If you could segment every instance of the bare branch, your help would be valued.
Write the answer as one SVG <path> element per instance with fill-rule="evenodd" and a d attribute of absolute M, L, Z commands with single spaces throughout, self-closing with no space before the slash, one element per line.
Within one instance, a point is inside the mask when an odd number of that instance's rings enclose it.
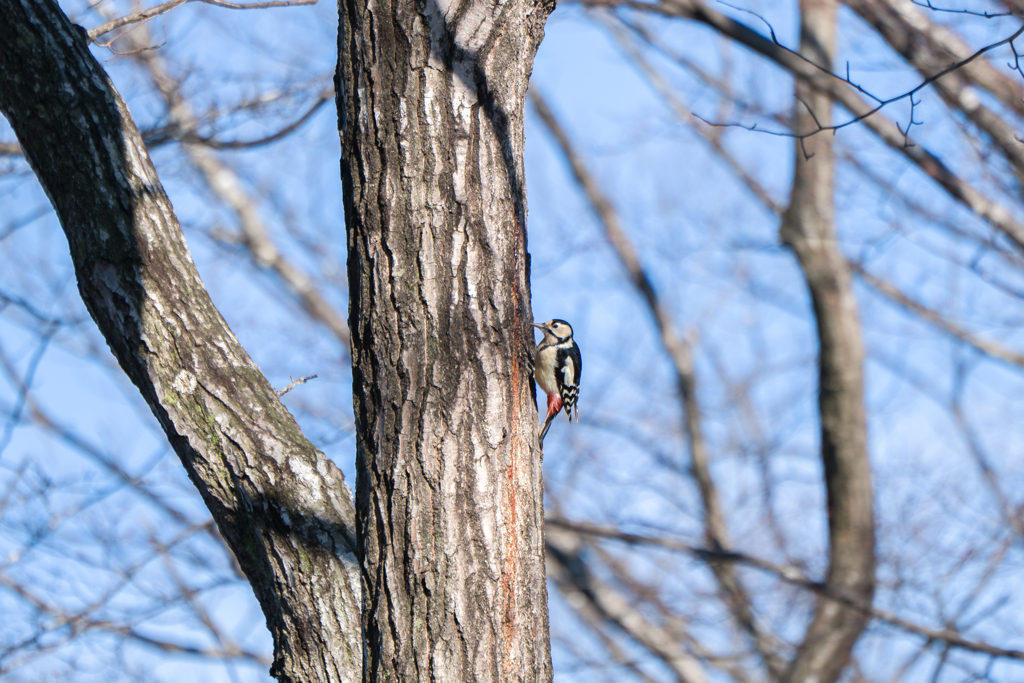
<path fill-rule="evenodd" d="M 334 89 L 328 89 L 321 92 L 315 99 L 312 105 L 296 120 L 270 135 L 251 140 L 229 141 L 224 141 L 211 137 L 204 137 L 191 132 L 180 137 L 183 142 L 197 142 L 214 149 L 250 149 L 275 142 L 285 137 L 299 128 L 304 124 L 326 103 L 334 99 Z"/>
<path fill-rule="evenodd" d="M 187 134 L 181 139 L 190 161 L 202 174 L 212 192 L 235 212 L 242 232 L 241 242 L 248 250 L 254 262 L 261 268 L 269 268 L 277 274 L 309 314 L 328 328 L 341 343 L 348 347 L 350 343 L 350 332 L 344 319 L 319 291 L 309 276 L 297 267 L 283 255 L 268 235 L 268 231 L 257 209 L 258 201 L 245 190 L 236 173 L 204 147 L 232 147 L 230 143 L 213 144 L 208 140 L 193 142 Z M 190 104 L 181 92 L 180 84 L 170 77 L 159 54 L 149 52 L 137 54 L 137 59 L 145 66 L 167 105 L 170 122 L 174 129 L 193 132 L 199 124 Z M 267 138 L 251 143 L 237 143 L 238 147 L 271 142 L 296 129 L 313 115 L 332 95 L 324 90 L 313 106 L 296 122 Z M 133 38 L 134 43 L 144 44 L 143 38 Z"/>
<path fill-rule="evenodd" d="M 775 576 L 789 584 L 800 587 L 860 611 L 878 620 L 933 641 L 943 642 L 952 647 L 1002 658 L 1024 661 L 1024 651 L 1000 648 L 987 643 L 968 639 L 950 628 L 936 629 L 920 625 L 833 589 L 826 582 L 812 580 L 799 569 L 789 565 L 780 565 L 749 554 L 728 550 L 715 550 L 693 545 L 674 539 L 633 534 L 609 527 L 548 517 L 545 523 L 550 527 L 562 528 L 586 535 L 620 541 L 632 545 L 647 545 L 687 553 L 705 561 L 711 558 L 722 562 L 742 564 Z"/>
<path fill-rule="evenodd" d="M 740 127 L 768 134 L 804 139 L 815 136 L 823 132 L 834 132 L 869 118 L 891 104 L 907 99 L 913 104 L 913 96 L 942 77 L 970 64 L 985 54 L 1003 45 L 1010 44 L 1024 32 L 1024 25 L 1008 37 L 987 45 L 967 57 L 948 66 L 937 73 L 927 77 L 914 88 L 888 98 L 880 98 L 850 79 L 849 75 L 844 76 L 837 74 L 786 46 L 778 40 L 771 25 L 760 15 L 749 10 L 732 6 L 723 2 L 727 6 L 745 12 L 761 19 L 768 27 L 772 43 L 776 48 L 801 61 L 818 72 L 850 87 L 865 96 L 875 101 L 875 105 L 869 109 L 859 113 L 851 111 L 854 117 L 841 123 L 825 125 L 818 123 L 817 127 L 802 133 L 770 131 L 733 123 L 714 123 L 702 118 L 710 125 L 722 127 Z M 582 0 L 585 4 L 597 6 L 606 5 L 626 6 L 634 9 L 650 11 L 658 6 L 632 0 Z M 678 4 L 700 4 L 700 0 L 679 0 Z M 673 4 L 676 0 L 663 0 L 663 4 Z"/>
<path fill-rule="evenodd" d="M 649 35 L 641 27 L 627 23 L 615 15 L 609 14 L 605 21 L 615 33 L 617 39 L 622 47 L 677 117 L 693 129 L 710 146 L 729 168 L 769 210 L 780 215 L 783 209 L 766 190 L 723 145 L 720 137 L 704 127 L 692 125 L 692 118 L 704 119 L 691 113 L 679 97 L 669 86 L 664 79 L 648 62 L 619 27 L 609 22 L 608 18 L 613 17 L 646 39 L 650 39 Z"/>
<path fill-rule="evenodd" d="M 676 333 L 675 324 L 667 308 L 660 300 L 633 247 L 620 224 L 617 213 L 573 148 L 567 136 L 540 94 L 533 88 L 530 95 L 540 117 L 558 143 L 576 178 L 605 229 L 606 236 L 629 275 L 631 282 L 643 298 L 656 323 L 662 343 L 674 365 L 677 385 L 683 407 L 683 421 L 691 456 L 691 468 L 701 494 L 706 535 L 712 547 L 728 545 L 727 525 L 710 471 L 708 452 L 702 433 L 692 353 L 689 343 Z M 739 579 L 729 566 L 712 562 L 710 566 L 725 595 L 725 600 L 735 619 L 748 634 L 774 677 L 781 676 L 783 666 L 772 640 L 759 626 L 749 597 Z"/>
<path fill-rule="evenodd" d="M 861 264 L 850 261 L 850 267 L 868 284 L 891 300 L 956 338 L 968 344 L 987 356 L 1024 369 L 1024 356 L 997 343 L 979 338 L 935 311 L 912 299 L 890 283 L 866 271 Z"/>
<path fill-rule="evenodd" d="M 286 394 L 291 391 L 295 387 L 305 383 L 311 379 L 317 378 L 319 376 L 314 374 L 297 379 L 293 380 L 290 384 L 283 389 L 278 391 L 278 396 L 282 396 Z"/>
<path fill-rule="evenodd" d="M 245 3 L 236 3 L 226 2 L 222 0 L 201 0 L 202 2 L 224 8 L 245 10 L 248 9 L 261 9 L 281 7 L 287 7 L 305 5 L 316 4 L 317 0 L 277 0 L 269 2 Z"/>
<path fill-rule="evenodd" d="M 965 9 L 958 9 L 937 7 L 929 0 L 922 1 L 920 0 L 908 0 L 913 4 L 934 11 L 939 12 L 961 14 L 986 18 L 987 19 L 1008 16 L 1019 16 L 1012 11 L 1006 12 L 999 12 L 977 11 Z"/>
<path fill-rule="evenodd" d="M 549 529 L 546 535 L 548 571 L 570 603 L 578 602 L 580 597 L 603 618 L 616 626 L 646 648 L 671 668 L 679 683 L 705 683 L 707 679 L 698 661 L 679 644 L 679 638 L 652 623 L 628 599 L 599 579 L 590 571 L 580 553 L 583 544 L 580 536 L 567 527 L 560 526 L 555 529 Z"/>
<path fill-rule="evenodd" d="M 849 268 L 837 245 L 833 179 L 835 163 L 832 135 L 813 138 L 802 137 L 796 155 L 791 198 L 779 229 L 780 240 L 792 249 L 804 274 L 817 322 L 819 379 L 818 404 L 821 426 L 821 456 L 827 495 L 829 536 L 829 566 L 826 582 L 832 592 L 848 595 L 870 605 L 875 587 L 874 517 L 870 467 L 867 451 L 867 419 L 864 405 L 863 344 Z M 833 683 L 843 672 L 853 647 L 868 623 L 865 614 L 819 596 L 811 623 L 783 680 L 789 682 L 815 681 Z M 837 0 L 800 0 L 800 50 L 806 61 L 830 68 L 835 52 Z M 827 94 L 814 89 L 806 80 L 797 78 L 793 128 L 797 134 L 829 126 L 832 101 Z"/>
<path fill-rule="evenodd" d="M 905 23 L 912 29 L 911 34 L 923 42 L 921 48 L 935 55 L 936 61 L 932 70 L 939 69 L 949 62 L 963 61 L 973 50 L 960 36 L 943 26 L 930 21 L 924 12 L 911 11 L 897 11 L 897 18 L 900 23 Z M 1024 115 L 1024 84 L 1002 72 L 986 59 L 979 59 L 964 65 L 956 72 L 974 85 L 985 90 L 999 100 L 1001 104 L 1018 115 Z M 1016 16 L 1024 16 L 1024 11 L 1012 10 Z M 890 0 L 886 3 L 897 10 Z"/>
<path fill-rule="evenodd" d="M 117 597 L 133 578 L 155 559 L 165 557 L 173 549 L 198 533 L 210 530 L 214 526 L 211 519 L 184 529 L 174 538 L 165 544 L 161 544 L 134 564 L 122 570 L 119 580 L 105 589 L 101 595 L 85 606 L 74 610 L 65 609 L 40 594 L 36 586 L 16 579 L 10 572 L 0 568 L 0 584 L 39 612 L 50 617 L 46 626 L 26 640 L 7 648 L 5 657 L 34 645 L 37 649 L 33 653 L 9 664 L 0 665 L 0 673 L 6 673 L 23 666 L 34 657 L 95 630 L 108 631 L 139 640 L 166 650 L 215 658 L 244 658 L 265 663 L 266 657 L 236 648 L 232 651 L 191 648 L 140 636 L 135 626 L 115 622 L 95 617 Z M 64 632 L 63 638 L 44 646 L 41 641 L 59 632 Z"/>
<path fill-rule="evenodd" d="M 131 24 L 144 22 L 150 19 L 170 11 L 192 0 L 169 0 L 169 1 L 153 7 L 138 11 L 110 21 L 87 31 L 89 42 L 94 42 L 98 37 L 117 29 Z"/>
<path fill-rule="evenodd" d="M 951 107 L 959 110 L 981 130 L 986 133 L 1015 168 L 1018 177 L 1024 177 L 1024 147 L 1018 138 L 1017 131 L 1002 117 L 983 104 L 969 86 L 968 79 L 979 71 L 966 67 L 979 52 L 967 60 L 955 62 L 953 66 L 941 70 L 941 65 L 948 63 L 951 51 L 961 52 L 966 48 L 961 42 L 939 30 L 920 13 L 902 4 L 898 6 L 890 0 L 844 0 L 845 4 L 878 30 L 879 34 L 922 75 L 939 72 L 928 78 L 944 101 Z M 913 124 L 913 108 L 910 119 Z"/>
<path fill-rule="evenodd" d="M 100 36 L 127 25 L 145 22 L 155 17 L 166 13 L 186 3 L 195 1 L 230 9 L 260 9 L 315 4 L 317 0 L 276 0 L 269 2 L 260 2 L 248 4 L 239 4 L 227 2 L 220 0 L 169 0 L 169 1 L 144 10 L 141 10 L 107 22 L 87 31 L 88 42 L 94 42 Z"/>
<path fill-rule="evenodd" d="M 662 0 L 656 4 L 648 4 L 626 0 L 580 0 L 588 6 L 624 6 L 643 11 L 699 21 L 770 59 L 775 63 L 808 82 L 815 90 L 825 93 L 864 123 L 874 133 L 887 144 L 903 154 L 940 185 L 954 198 L 1011 239 L 1019 249 L 1024 250 L 1024 226 L 1019 223 L 1008 208 L 991 200 L 958 176 L 936 156 L 918 144 L 907 145 L 903 131 L 883 115 L 870 115 L 875 107 L 864 102 L 850 85 L 815 66 L 745 25 L 709 8 L 702 0 Z"/>

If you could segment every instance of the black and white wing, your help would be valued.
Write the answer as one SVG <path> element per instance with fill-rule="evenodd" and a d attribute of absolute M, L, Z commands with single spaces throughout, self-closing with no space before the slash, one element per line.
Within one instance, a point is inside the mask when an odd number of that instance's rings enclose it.
<path fill-rule="evenodd" d="M 578 423 L 578 409 L 576 405 L 578 397 L 582 364 L 579 347 L 573 342 L 570 348 L 558 348 L 556 379 L 567 417 L 572 421 L 573 417 L 573 410 L 576 409 L 576 419 Z"/>

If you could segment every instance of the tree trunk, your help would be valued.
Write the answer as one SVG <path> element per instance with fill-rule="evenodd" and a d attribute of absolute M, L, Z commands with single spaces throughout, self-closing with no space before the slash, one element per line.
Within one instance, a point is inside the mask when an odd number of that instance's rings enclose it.
<path fill-rule="evenodd" d="M 534 0 L 399 3 L 371 0 L 346 0 L 340 5 L 339 118 L 348 245 L 354 398 L 357 432 L 357 528 L 362 552 L 366 654 L 364 681 L 545 681 L 551 678 L 544 557 L 541 455 L 537 442 L 537 416 L 524 355 L 533 347 L 522 154 L 524 101 L 533 58 L 554 2 Z"/>
<path fill-rule="evenodd" d="M 848 264 L 838 247 L 834 221 L 833 184 L 834 157 L 831 131 L 797 141 L 795 170 L 791 199 L 780 229 L 780 236 L 795 252 L 806 279 L 814 307 L 819 339 L 821 446 L 829 514 L 830 561 L 825 590 L 864 605 L 870 605 L 874 589 L 874 537 L 870 467 L 867 454 L 866 420 L 863 399 L 863 345 Z M 852 649 L 869 620 L 869 613 L 823 596 L 818 599 L 813 619 L 783 680 L 789 683 L 833 683 L 844 669 Z M 830 71 L 835 48 L 836 0 L 801 0 L 801 56 Z M 831 97 L 798 78 L 793 128 L 797 135 L 811 133 L 831 123 Z"/>
<path fill-rule="evenodd" d="M 84 31 L 70 23 L 53 0 L 0 0 L 0 105 L 57 212 L 68 239 L 82 299 L 121 366 L 148 402 L 252 585 L 275 641 L 273 673 L 282 682 L 357 681 L 362 664 L 354 508 L 341 472 L 309 443 L 211 302 L 196 271 L 172 209 L 126 107 L 86 45 Z"/>

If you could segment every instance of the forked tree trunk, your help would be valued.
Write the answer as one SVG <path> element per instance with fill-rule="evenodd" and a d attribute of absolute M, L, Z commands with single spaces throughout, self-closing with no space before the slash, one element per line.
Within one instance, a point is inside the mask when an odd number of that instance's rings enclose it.
<path fill-rule="evenodd" d="M 341 69 L 346 213 L 349 229 L 355 404 L 359 432 L 358 545 L 353 533 L 354 512 L 339 470 L 309 444 L 210 302 L 188 254 L 179 226 L 126 108 L 76 29 L 52 0 L 0 0 L 0 104 L 56 209 L 68 238 L 83 299 L 122 367 L 148 401 L 255 589 L 275 640 L 274 674 L 282 681 L 353 681 L 363 672 L 365 680 L 542 681 L 551 679 L 543 553 L 542 491 L 536 417 L 523 355 L 532 345 L 523 174 L 523 107 L 528 74 L 551 5 L 519 1 L 501 5 L 342 5 Z M 365 641 L 361 641 L 354 553 L 363 562 Z"/>
<path fill-rule="evenodd" d="M 826 589 L 843 600 L 819 596 L 814 616 L 783 681 L 787 683 L 834 683 L 843 671 L 853 647 L 869 620 L 868 611 L 848 606 L 848 602 L 868 606 L 873 598 L 875 561 L 872 494 L 863 393 L 863 344 L 849 267 L 838 246 L 834 215 L 833 190 L 834 157 L 832 132 L 826 131 L 797 142 L 792 195 L 780 229 L 781 239 L 792 248 L 802 268 L 813 303 L 819 339 L 819 405 L 821 424 L 821 450 L 827 494 L 830 550 Z M 836 0 L 801 0 L 801 56 L 826 70 L 830 70 L 835 49 Z M 831 123 L 832 102 L 828 95 L 813 89 L 805 80 L 797 79 L 793 130 L 798 134 L 811 133 Z"/>
<path fill-rule="evenodd" d="M 524 100 L 533 59 L 554 2 L 544 0 L 391 2 L 387 0 L 345 0 L 340 6 L 339 117 L 348 244 L 354 396 L 357 431 L 357 527 L 362 552 L 366 654 L 364 681 L 545 681 L 551 678 L 544 560 L 541 455 L 536 440 L 537 417 L 523 355 L 532 345 L 523 160 Z"/>
<path fill-rule="evenodd" d="M 69 242 L 81 296 L 120 365 L 145 398 L 200 493 L 255 591 L 274 639 L 274 676 L 286 683 L 357 681 L 362 669 L 359 572 L 356 563 L 355 516 L 349 490 L 338 468 L 307 441 L 275 392 L 226 325 L 201 283 L 178 223 L 127 108 L 86 45 L 83 32 L 68 21 L 54 0 L 0 0 L 0 105 L 57 212 Z"/>

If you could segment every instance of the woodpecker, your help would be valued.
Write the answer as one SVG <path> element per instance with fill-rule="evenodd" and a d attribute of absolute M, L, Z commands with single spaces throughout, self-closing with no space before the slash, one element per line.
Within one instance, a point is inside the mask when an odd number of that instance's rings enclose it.
<path fill-rule="evenodd" d="M 577 423 L 579 410 L 576 406 L 578 395 L 582 364 L 580 351 L 573 339 L 573 330 L 567 321 L 554 319 L 545 323 L 532 325 L 543 332 L 543 338 L 534 351 L 534 379 L 547 395 L 547 415 L 539 438 L 541 445 L 553 419 L 564 408 L 571 423 L 575 407 Z"/>

